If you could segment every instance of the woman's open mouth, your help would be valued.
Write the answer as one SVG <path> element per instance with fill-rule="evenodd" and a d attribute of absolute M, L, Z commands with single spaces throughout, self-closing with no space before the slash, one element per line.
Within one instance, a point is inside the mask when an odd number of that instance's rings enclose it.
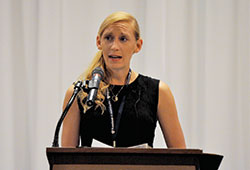
<path fill-rule="evenodd" d="M 109 55 L 109 58 L 114 59 L 121 59 L 123 57 L 121 56 L 113 56 Z"/>

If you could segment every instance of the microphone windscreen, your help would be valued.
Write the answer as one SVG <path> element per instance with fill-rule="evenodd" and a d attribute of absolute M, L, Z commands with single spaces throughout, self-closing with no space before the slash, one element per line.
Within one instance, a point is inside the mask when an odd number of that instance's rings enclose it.
<path fill-rule="evenodd" d="M 102 68 L 98 67 L 97 67 L 93 70 L 92 75 L 92 76 L 96 74 L 99 74 L 101 76 L 101 80 L 103 78 L 104 74 L 104 72 Z"/>

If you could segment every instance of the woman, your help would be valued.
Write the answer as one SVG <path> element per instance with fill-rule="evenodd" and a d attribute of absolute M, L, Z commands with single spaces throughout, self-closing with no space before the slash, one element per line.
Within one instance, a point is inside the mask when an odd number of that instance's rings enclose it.
<path fill-rule="evenodd" d="M 138 24 L 135 18 L 129 14 L 124 12 L 116 12 L 107 17 L 101 25 L 96 39 L 96 43 L 99 50 L 85 74 L 85 76 L 81 76 L 80 80 L 90 80 L 92 71 L 97 67 L 101 67 L 104 71 L 104 77 L 100 84 L 94 107 L 88 107 L 85 102 L 88 94 L 82 91 L 78 94 L 78 98 L 73 103 L 64 121 L 62 136 L 62 146 L 66 147 L 70 146 L 73 147 L 78 146 L 80 140 L 82 146 L 91 146 L 92 138 L 112 146 L 125 147 L 137 145 L 146 143 L 153 147 L 154 134 L 157 120 L 159 121 L 166 143 L 169 148 L 185 148 L 185 142 L 183 133 L 179 121 L 173 96 L 168 86 L 163 82 L 137 73 L 130 69 L 130 62 L 133 55 L 141 50 L 143 42 L 141 38 Z M 64 109 L 72 94 L 74 86 L 73 85 L 67 90 L 64 102 Z"/>

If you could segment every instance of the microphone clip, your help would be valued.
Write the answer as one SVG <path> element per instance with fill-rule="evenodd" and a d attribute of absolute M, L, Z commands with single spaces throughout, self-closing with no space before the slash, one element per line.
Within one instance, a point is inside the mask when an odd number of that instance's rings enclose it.
<path fill-rule="evenodd" d="M 78 92 L 81 90 L 82 90 L 87 93 L 89 93 L 89 92 L 91 88 L 89 84 L 90 81 L 89 80 L 79 81 L 81 80 L 77 81 L 78 82 L 74 83 L 74 90 Z"/>

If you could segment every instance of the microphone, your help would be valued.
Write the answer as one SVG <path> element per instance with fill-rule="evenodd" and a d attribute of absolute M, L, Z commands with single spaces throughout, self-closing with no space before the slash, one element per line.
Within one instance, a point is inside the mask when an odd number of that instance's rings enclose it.
<path fill-rule="evenodd" d="M 90 90 L 87 98 L 87 102 L 86 100 L 88 106 L 93 106 L 94 102 L 96 98 L 98 89 L 100 84 L 100 82 L 102 79 L 104 75 L 104 74 L 103 70 L 99 67 L 97 67 L 93 70 L 92 74 L 92 78 L 89 82 L 88 87 Z"/>

